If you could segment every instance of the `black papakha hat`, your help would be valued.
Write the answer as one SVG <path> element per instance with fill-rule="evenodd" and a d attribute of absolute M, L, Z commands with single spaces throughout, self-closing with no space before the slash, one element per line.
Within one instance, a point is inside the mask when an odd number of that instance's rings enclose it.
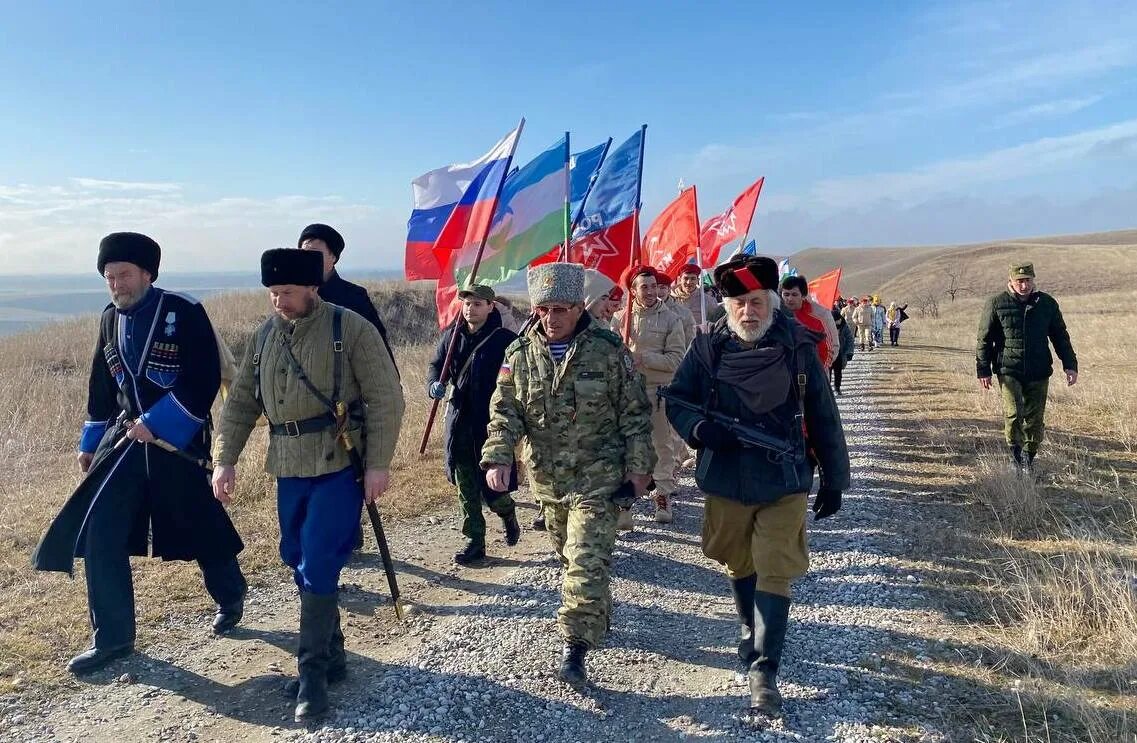
<path fill-rule="evenodd" d="M 318 252 L 283 248 L 266 250 L 261 257 L 261 280 L 263 285 L 267 287 L 278 285 L 320 286 L 323 282 L 323 258 Z"/>
<path fill-rule="evenodd" d="M 143 234 L 130 232 L 110 233 L 100 241 L 97 265 L 98 272 L 102 276 L 107 263 L 116 262 L 126 262 L 133 263 L 149 273 L 152 281 L 157 279 L 161 253 L 160 246 L 151 238 Z"/>
<path fill-rule="evenodd" d="M 777 291 L 779 285 L 778 278 L 778 264 L 770 258 L 762 256 L 748 256 L 736 258 L 714 269 L 714 280 L 724 297 L 736 297 L 761 289 Z"/>
<path fill-rule="evenodd" d="M 316 223 L 309 225 L 302 230 L 297 242 L 297 248 L 301 247 L 306 240 L 313 239 L 318 239 L 323 241 L 334 256 L 338 259 L 344 250 L 345 244 L 343 237 L 333 228 L 325 224 Z"/>

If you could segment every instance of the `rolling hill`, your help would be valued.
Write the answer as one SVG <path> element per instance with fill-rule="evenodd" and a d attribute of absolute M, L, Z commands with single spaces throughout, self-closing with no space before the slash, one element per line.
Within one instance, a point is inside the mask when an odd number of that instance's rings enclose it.
<path fill-rule="evenodd" d="M 958 284 L 973 293 L 984 294 L 998 290 L 1004 284 L 1008 265 L 1018 260 L 1034 262 L 1041 287 L 1051 291 L 1074 294 L 1131 288 L 1137 281 L 1137 228 L 1112 232 L 1027 238 L 963 245 L 851 248 L 810 248 L 791 256 L 791 264 L 809 278 L 839 266 L 843 267 L 842 292 L 847 295 L 877 293 L 904 301 L 920 293 L 947 289 L 953 275 L 958 276 Z"/>

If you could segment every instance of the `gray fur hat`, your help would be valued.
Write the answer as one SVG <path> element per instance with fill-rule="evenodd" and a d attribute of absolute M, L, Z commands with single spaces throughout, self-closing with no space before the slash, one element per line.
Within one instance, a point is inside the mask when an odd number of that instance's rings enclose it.
<path fill-rule="evenodd" d="M 528 271 L 528 288 L 531 304 L 535 306 L 556 302 L 561 303 L 578 304 L 584 302 L 584 293 L 585 273 L 582 265 L 572 263 L 556 262 L 531 267 Z"/>

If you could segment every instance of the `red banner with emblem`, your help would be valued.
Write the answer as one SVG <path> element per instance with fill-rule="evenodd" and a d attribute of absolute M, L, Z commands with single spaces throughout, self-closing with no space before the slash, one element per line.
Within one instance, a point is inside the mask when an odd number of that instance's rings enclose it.
<path fill-rule="evenodd" d="M 713 268 L 717 263 L 723 246 L 733 241 L 742 239 L 748 234 L 764 182 L 763 176 L 740 194 L 726 211 L 710 218 L 702 225 L 700 243 L 702 263 L 703 268 Z"/>

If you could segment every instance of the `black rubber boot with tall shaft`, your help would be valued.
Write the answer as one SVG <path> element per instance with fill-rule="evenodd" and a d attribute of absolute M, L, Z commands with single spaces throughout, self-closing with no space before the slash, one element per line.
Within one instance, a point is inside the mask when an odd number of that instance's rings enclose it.
<path fill-rule="evenodd" d="M 298 651 L 299 683 L 294 714 L 295 722 L 306 722 L 317 720 L 326 715 L 329 709 L 328 690 L 328 673 L 331 656 L 331 641 L 338 618 L 338 598 L 336 593 L 324 595 L 301 592 L 301 609 Z"/>
<path fill-rule="evenodd" d="M 754 641 L 757 657 L 751 665 L 749 673 L 749 683 L 751 695 L 750 708 L 752 712 L 757 712 L 773 717 L 781 717 L 783 699 L 775 684 L 784 645 L 791 601 L 788 597 L 761 591 L 755 593 L 755 627 Z"/>
<path fill-rule="evenodd" d="M 751 575 L 743 578 L 731 580 L 731 589 L 739 622 L 738 655 L 741 665 L 741 672 L 745 674 L 757 656 L 754 641 L 756 575 Z"/>

